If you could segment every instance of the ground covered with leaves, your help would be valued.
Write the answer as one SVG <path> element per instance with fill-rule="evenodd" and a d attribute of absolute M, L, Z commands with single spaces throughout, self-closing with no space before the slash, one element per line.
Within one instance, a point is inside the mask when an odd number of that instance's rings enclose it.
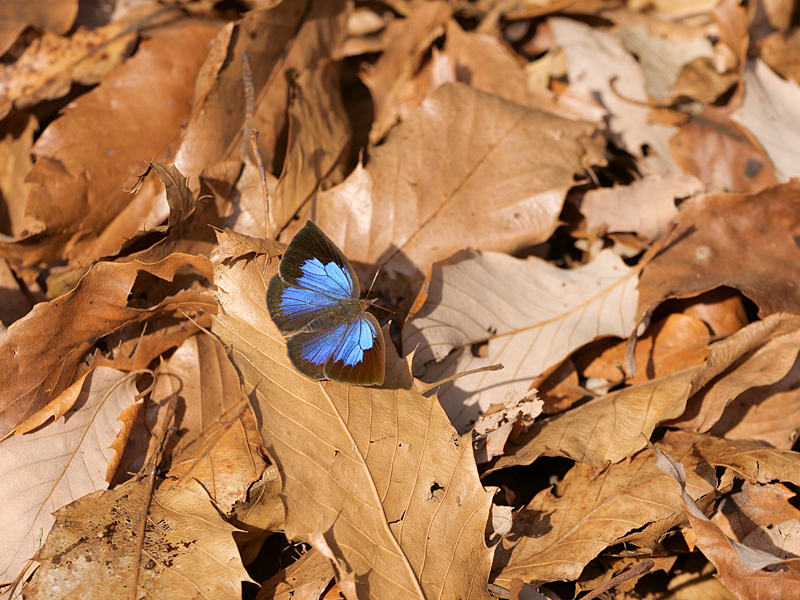
<path fill-rule="evenodd" d="M 800 37 L 794 5 L 786 0 L 549 0 L 250 0 L 226 1 L 0 0 L 0 437 L 0 593 L 5 598 L 412 599 L 531 599 L 766 600 L 800 598 L 800 453 L 800 179 Z M 309 380 L 294 368 L 267 309 L 266 292 L 287 244 L 310 219 L 350 257 L 365 290 L 370 281 L 386 341 L 386 381 L 377 388 Z"/>

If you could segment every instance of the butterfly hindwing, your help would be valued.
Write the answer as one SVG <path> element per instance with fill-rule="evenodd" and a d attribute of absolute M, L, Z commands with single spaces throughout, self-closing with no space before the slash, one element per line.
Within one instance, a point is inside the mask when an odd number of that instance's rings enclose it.
<path fill-rule="evenodd" d="M 304 374 L 315 379 L 329 379 L 342 382 L 363 385 L 382 384 L 384 377 L 384 360 L 385 352 L 383 335 L 377 321 L 373 315 L 365 312 L 346 323 L 340 323 L 329 328 L 297 333 L 288 338 L 287 343 L 289 356 L 295 366 Z"/>

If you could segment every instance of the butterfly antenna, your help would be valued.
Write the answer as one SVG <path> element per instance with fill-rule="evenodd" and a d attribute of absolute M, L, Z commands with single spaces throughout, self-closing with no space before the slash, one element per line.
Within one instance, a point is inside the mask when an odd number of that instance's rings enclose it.
<path fill-rule="evenodd" d="M 368 297 L 380 272 L 382 267 L 380 265 L 375 274 L 367 292 L 364 298 Z M 375 307 L 379 308 L 388 312 L 394 315 L 396 312 L 389 309 L 373 303 L 378 299 L 373 299 L 369 304 Z"/>

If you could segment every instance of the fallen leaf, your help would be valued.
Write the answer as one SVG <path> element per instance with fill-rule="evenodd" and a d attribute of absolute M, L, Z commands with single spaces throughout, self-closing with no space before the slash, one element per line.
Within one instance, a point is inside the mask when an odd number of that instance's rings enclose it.
<path fill-rule="evenodd" d="M 154 299 L 152 303 L 129 297 L 140 274 L 171 281 L 181 269 L 191 268 L 211 279 L 208 262 L 205 258 L 175 254 L 154 265 L 103 262 L 93 266 L 72 292 L 49 302 L 37 304 L 26 316 L 13 324 L 0 344 L 0 360 L 7 366 L 0 371 L 0 434 L 5 434 L 56 397 L 71 384 L 77 367 L 97 340 L 132 323 L 146 319 L 161 312 L 181 309 L 190 313 L 199 310 L 211 311 L 215 308 L 207 294 L 199 291 L 173 290 L 174 295 Z"/>
<path fill-rule="evenodd" d="M 39 556 L 41 564 L 25 594 L 33 600 L 60 600 L 66 597 L 129 597 L 134 583 L 137 596 L 166 600 L 174 597 L 234 600 L 241 598 L 241 583 L 250 579 L 241 562 L 232 534 L 236 530 L 220 517 L 203 488 L 198 484 L 156 492 L 147 510 L 147 491 L 143 481 L 134 481 L 111 491 L 94 493 L 56 512 L 57 521 Z M 138 537 L 138 526 L 146 511 L 147 520 L 143 540 Z M 131 574 L 131 566 L 139 558 L 139 571 Z"/>
<path fill-rule="evenodd" d="M 469 439 L 457 437 L 435 399 L 425 398 L 415 391 L 406 364 L 388 349 L 386 382 L 382 388 L 357 387 L 334 382 L 316 383 L 297 373 L 285 353 L 284 339 L 269 318 L 266 306 L 266 281 L 276 272 L 279 263 L 218 254 L 214 257 L 220 309 L 212 329 L 231 351 L 233 360 L 243 377 L 245 392 L 253 397 L 261 434 L 268 452 L 282 474 L 287 538 L 307 541 L 334 561 L 340 585 L 356 582 L 359 587 L 368 586 L 372 595 L 399 598 L 448 597 L 489 598 L 486 586 L 492 553 L 485 545 L 484 535 L 492 494 L 480 487 Z"/>
<path fill-rule="evenodd" d="M 800 181 L 794 181 L 764 190 L 756 195 L 716 194 L 690 200 L 677 218 L 677 226 L 664 243 L 661 252 L 644 267 L 639 284 L 639 317 L 668 298 L 687 298 L 721 286 L 734 287 L 755 302 L 762 317 L 778 311 L 800 313 L 800 290 L 794 283 L 799 276 L 800 252 L 794 238 L 800 231 L 797 201 L 800 194 Z"/>
<path fill-rule="evenodd" d="M 367 168 L 358 168 L 341 184 L 317 196 L 313 207 L 316 222 L 352 260 L 370 264 L 381 263 L 388 274 L 400 273 L 420 278 L 434 263 L 470 246 L 482 250 L 512 251 L 545 240 L 557 226 L 565 195 L 585 166 L 594 161 L 600 161 L 598 140 L 590 140 L 594 127 L 586 123 L 569 121 L 507 102 L 457 83 L 441 85 L 410 117 L 394 129 L 383 144 L 373 149 Z"/>
<path fill-rule="evenodd" d="M 526 393 L 535 377 L 561 361 L 579 347 L 602 336 L 626 337 L 633 331 L 636 296 L 636 270 L 628 267 L 612 252 L 604 251 L 591 263 L 570 270 L 560 269 L 538 258 L 518 259 L 495 253 L 478 253 L 467 251 L 434 266 L 424 303 L 407 321 L 403 330 L 403 350 L 407 354 L 416 348 L 414 358 L 415 372 L 420 373 L 424 364 L 435 359 L 442 361 L 426 368 L 424 379 L 432 383 L 454 374 L 500 362 L 505 369 L 468 376 L 442 385 L 438 394 L 444 408 L 456 428 L 462 431 L 492 404 L 499 404 Z M 488 342 L 485 356 L 475 356 L 468 346 Z"/>
<path fill-rule="evenodd" d="M 0 444 L 0 509 L 4 517 L 0 562 L 0 582 L 10 582 L 40 548 L 55 520 L 52 515 L 55 510 L 87 494 L 107 487 L 108 467 L 115 459 L 116 451 L 109 447 L 123 428 L 119 416 L 139 399 L 135 383 L 136 377 L 105 367 L 99 367 L 88 374 L 71 411 L 61 419 L 37 431 L 4 439 Z"/>
<path fill-rule="evenodd" d="M 600 474 L 589 465 L 575 465 L 559 484 L 558 489 L 548 488 L 539 493 L 515 518 L 511 533 L 503 540 L 495 558 L 495 583 L 507 587 L 513 578 L 536 582 L 577 579 L 588 562 L 608 546 L 622 542 L 650 548 L 671 528 L 684 521 L 679 486 L 656 467 L 655 454 L 650 450 L 644 450 L 633 458 L 630 464 L 613 465 Z M 687 491 L 692 498 L 701 500 L 705 506 L 714 500 L 714 468 L 692 453 L 695 436 L 677 433 L 668 435 L 658 444 L 685 461 L 687 472 Z"/>
<path fill-rule="evenodd" d="M 301 558 L 263 583 L 255 600 L 319 600 L 321 596 L 333 578 L 334 574 L 328 558 L 321 553 L 312 549 L 304 554 Z"/>
<path fill-rule="evenodd" d="M 281 482 L 277 468 L 273 465 L 268 465 L 259 479 L 248 488 L 246 501 L 237 502 L 234 506 L 230 522 L 240 530 L 234 533 L 244 564 L 249 565 L 256 559 L 266 538 L 273 533 L 283 531 L 284 525 L 284 508 L 280 498 L 281 488 Z"/>
<path fill-rule="evenodd" d="M 0 56 L 5 54 L 25 28 L 30 26 L 60 34 L 66 33 L 72 25 L 78 12 L 78 0 L 38 0 L 33 2 L 20 3 L 14 2 L 3 2 L 0 6 Z"/>

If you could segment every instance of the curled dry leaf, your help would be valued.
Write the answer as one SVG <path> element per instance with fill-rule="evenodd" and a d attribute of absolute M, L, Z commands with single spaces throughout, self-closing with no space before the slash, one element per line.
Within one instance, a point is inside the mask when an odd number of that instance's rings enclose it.
<path fill-rule="evenodd" d="M 272 230 L 277 231 L 283 229 L 299 209 L 308 199 L 323 181 L 336 175 L 331 172 L 342 163 L 343 154 L 349 143 L 351 135 L 349 121 L 341 96 L 340 65 L 329 60 L 323 60 L 297 77 L 289 113 L 289 136 L 287 154 L 282 173 L 270 202 Z M 335 181 L 340 181 L 343 175 L 339 174 Z"/>
<path fill-rule="evenodd" d="M 90 30 L 80 29 L 67 38 L 46 32 L 27 47 L 20 58 L 11 64 L 0 67 L 0 118 L 4 117 L 3 106 L 24 109 L 43 101 L 61 97 L 67 94 L 74 82 L 86 85 L 95 84 L 123 61 L 136 40 L 134 30 L 124 23 L 116 23 Z"/>
<path fill-rule="evenodd" d="M 479 483 L 469 438 L 458 438 L 435 399 L 423 397 L 412 388 L 412 378 L 405 364 L 388 344 L 386 382 L 381 388 L 358 387 L 332 382 L 314 382 L 299 374 L 287 358 L 284 339 L 269 318 L 266 306 L 266 282 L 276 272 L 279 261 L 215 254 L 215 279 L 220 309 L 212 329 L 228 347 L 244 381 L 245 391 L 253 399 L 261 434 L 268 451 L 282 475 L 287 537 L 307 541 L 331 558 L 348 598 L 355 597 L 354 584 L 374 595 L 396 598 L 454 597 L 488 599 L 487 582 L 492 553 L 483 540 L 492 496 Z"/>
<path fill-rule="evenodd" d="M 714 564 L 717 570 L 716 577 L 740 598 L 751 600 L 771 600 L 777 598 L 791 598 L 798 588 L 800 581 L 796 568 L 780 571 L 765 571 L 764 567 L 780 562 L 781 558 L 773 554 L 747 546 L 726 536 L 719 526 L 706 518 L 686 490 L 686 479 L 683 465 L 656 448 L 660 469 L 681 484 L 683 505 L 687 516 L 696 536 L 696 544 L 699 550 Z"/>
<path fill-rule="evenodd" d="M 413 81 L 432 42 L 444 32 L 444 26 L 450 17 L 452 9 L 446 2 L 435 1 L 422 3 L 403 19 L 395 19 L 387 27 L 384 36 L 385 49 L 375 66 L 361 74 L 361 78 L 370 90 L 375 108 L 375 114 L 369 140 L 374 144 L 380 141 L 397 120 L 406 117 L 417 105 L 421 99 Z"/>
<path fill-rule="evenodd" d="M 238 375 L 219 342 L 202 331 L 185 341 L 156 371 L 157 378 L 148 407 L 148 431 L 162 431 L 169 425 L 163 421 L 165 409 L 171 401 L 177 400 L 182 416 L 178 435 L 172 438 L 170 475 L 173 480 L 162 485 L 161 489 L 181 485 L 193 478 L 202 484 L 217 507 L 224 513 L 230 512 L 235 501 L 246 500 L 248 487 L 261 476 L 265 465 L 260 449 L 261 444 L 253 413 L 242 394 Z M 157 449 L 158 441 L 151 437 L 150 454 Z"/>
<path fill-rule="evenodd" d="M 689 367 L 662 377 L 616 391 L 546 420 L 540 420 L 518 438 L 516 446 L 507 449 L 492 470 L 520 464 L 530 464 L 540 456 L 564 456 L 602 469 L 608 462 L 616 463 L 643 448 L 656 426 L 683 413 L 689 400 L 711 382 L 724 381 L 726 371 L 770 341 L 769 333 L 780 328 L 785 319 L 776 315 L 762 322 L 755 322 L 728 338 L 712 344 L 702 364 Z"/>
<path fill-rule="evenodd" d="M 0 583 L 12 581 L 38 550 L 54 522 L 52 514 L 55 510 L 89 493 L 105 488 L 113 473 L 107 471 L 119 458 L 117 452 L 124 444 L 124 439 L 113 449 L 112 444 L 123 429 L 123 422 L 118 420 L 140 397 L 133 377 L 106 367 L 99 367 L 88 374 L 71 411 L 63 418 L 37 431 L 7 438 L 0 443 L 0 509 L 4 522 L 0 543 Z"/>
<path fill-rule="evenodd" d="M 38 0 L 31 2 L 3 2 L 0 6 L 0 56 L 4 55 L 20 34 L 29 26 L 59 34 L 65 34 L 71 27 L 78 12 L 78 0 Z"/>
<path fill-rule="evenodd" d="M 384 144 L 371 150 L 370 163 L 364 168 L 358 167 L 343 183 L 317 196 L 314 205 L 316 223 L 341 247 L 351 260 L 371 264 L 382 263 L 388 273 L 399 273 L 421 278 L 436 260 L 443 260 L 466 247 L 488 250 L 511 251 L 546 240 L 556 227 L 565 196 L 587 165 L 603 162 L 599 141 L 591 138 L 594 125 L 567 120 L 520 106 L 456 83 L 443 84 L 400 125 L 393 129 Z"/>
<path fill-rule="evenodd" d="M 15 237 L 24 237 L 42 230 L 42 224 L 27 215 L 25 206 L 26 188 L 25 179 L 32 166 L 31 153 L 34 135 L 38 127 L 38 120 L 32 115 L 19 114 L 15 112 L 3 120 L 5 132 L 0 141 L 0 163 L 7 166 L 0 171 L 0 189 L 6 214 L 0 217 L 0 231 Z"/>
<path fill-rule="evenodd" d="M 495 583 L 508 587 L 512 579 L 519 578 L 526 581 L 576 580 L 588 562 L 610 545 L 624 543 L 653 548 L 666 531 L 686 520 L 681 505 L 680 488 L 657 467 L 654 452 L 645 450 L 635 456 L 630 463 L 613 465 L 601 473 L 589 465 L 575 465 L 559 484 L 557 492 L 551 488 L 543 489 L 515 518 L 511 533 L 503 540 L 495 558 Z M 658 444 L 685 461 L 687 472 L 687 491 L 690 496 L 706 505 L 714 500 L 714 468 L 693 452 L 696 436 L 682 433 L 670 433 Z"/>
<path fill-rule="evenodd" d="M 207 294 L 199 291 L 180 290 L 148 306 L 139 299 L 129 297 L 140 273 L 148 273 L 158 278 L 171 281 L 178 273 L 186 269 L 197 271 L 210 281 L 212 276 L 208 260 L 204 257 L 174 254 L 155 264 L 102 262 L 94 265 L 71 292 L 50 302 L 37 304 L 28 315 L 13 324 L 0 344 L 0 360 L 6 367 L 0 371 L 0 434 L 5 434 L 54 399 L 71 384 L 77 367 L 97 340 L 134 322 L 145 320 L 159 313 L 180 310 L 190 313 L 201 311 L 213 312 L 217 307 Z"/>
<path fill-rule="evenodd" d="M 235 529 L 221 518 L 201 485 L 193 481 L 185 487 L 156 491 L 148 507 L 147 488 L 144 481 L 133 481 L 113 490 L 89 495 L 56 512 L 57 521 L 39 556 L 40 565 L 25 595 L 33 600 L 60 600 L 67 597 L 89 597 L 128 598 L 135 584 L 136 596 L 164 600 L 177 598 L 210 598 L 224 600 L 240 600 L 242 582 L 251 581 L 242 563 L 232 536 Z M 140 520 L 147 517 L 143 541 L 138 535 Z M 135 564 L 138 555 L 139 572 L 131 574 L 131 564 Z"/>
<path fill-rule="evenodd" d="M 434 266 L 424 304 L 410 316 L 403 329 L 403 347 L 406 354 L 417 348 L 414 358 L 415 370 L 419 373 L 426 362 L 447 357 L 426 369 L 424 379 L 433 382 L 457 373 L 500 362 L 505 369 L 461 378 L 443 385 L 438 393 L 442 404 L 457 429 L 463 430 L 492 404 L 500 404 L 526 394 L 533 380 L 547 369 L 557 364 L 579 347 L 601 336 L 627 337 L 633 331 L 635 307 L 637 300 L 635 269 L 629 268 L 612 251 L 602 251 L 593 262 L 570 270 L 560 269 L 538 258 L 516 259 L 503 254 L 466 251 Z M 476 356 L 468 346 L 488 342 L 485 354 Z"/>
<path fill-rule="evenodd" d="M 23 243 L 2 242 L 0 252 L 26 265 L 55 261 L 63 256 L 85 264 L 99 257 L 113 254 L 133 235 L 150 210 L 154 199 L 140 194 L 133 200 L 122 187 L 141 170 L 143 158 L 162 157 L 176 147 L 182 124 L 190 113 L 195 78 L 200 67 L 208 40 L 215 31 L 211 26 L 194 24 L 179 29 L 169 35 L 144 41 L 135 55 L 103 79 L 99 86 L 72 102 L 64 115 L 46 128 L 32 149 L 37 159 L 27 178 L 28 189 L 26 213 L 46 225 L 46 236 Z M 118 218 L 124 210 L 125 219 Z"/>
<path fill-rule="evenodd" d="M 800 278 L 800 249 L 794 239 L 800 232 L 800 212 L 797 208 L 800 197 L 800 179 L 776 186 L 753 195 L 716 194 L 690 200 L 677 218 L 677 226 L 665 242 L 660 253 L 644 267 L 640 280 L 638 318 L 668 298 L 687 298 L 721 286 L 735 287 L 757 304 L 761 317 L 780 311 L 800 313 L 800 287 L 794 283 Z"/>

